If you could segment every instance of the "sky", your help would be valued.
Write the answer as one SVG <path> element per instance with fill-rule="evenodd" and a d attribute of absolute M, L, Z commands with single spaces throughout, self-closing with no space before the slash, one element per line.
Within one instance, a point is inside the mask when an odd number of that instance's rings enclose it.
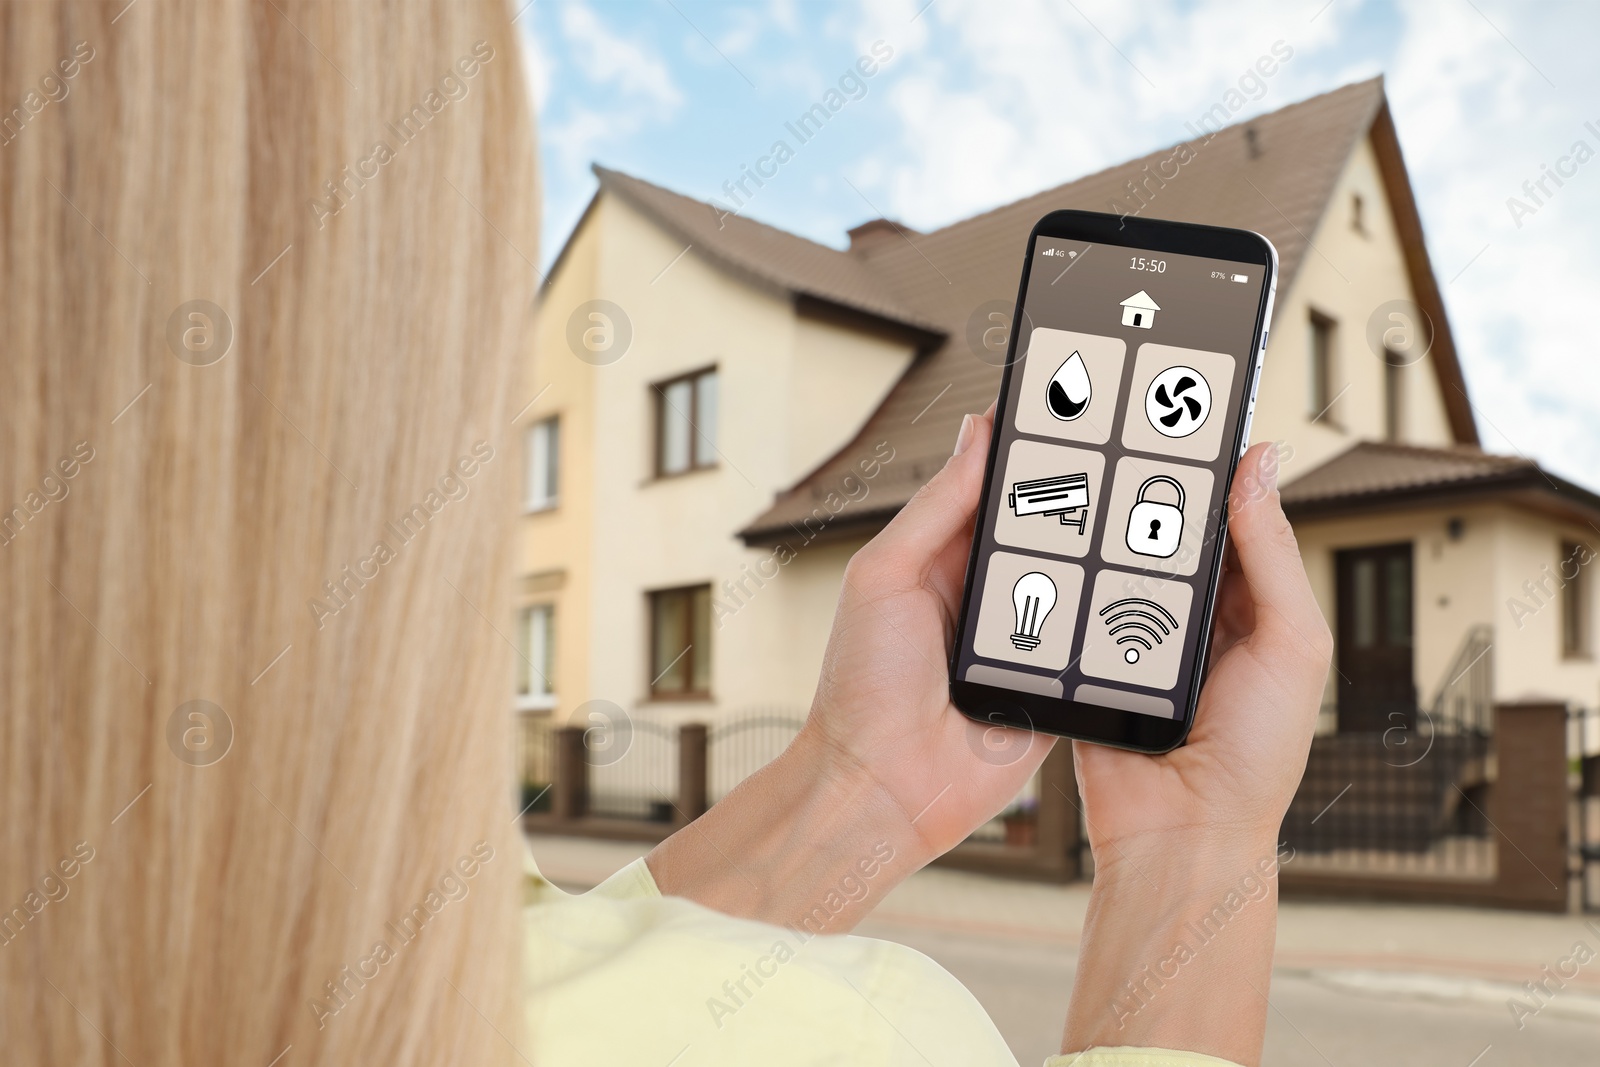
<path fill-rule="evenodd" d="M 1600 2 L 1541 0 L 947 0 L 532 0 L 511 0 L 528 55 L 528 77 L 539 119 L 544 187 L 543 265 L 550 264 L 596 188 L 590 165 L 598 162 L 836 247 L 845 247 L 847 228 L 879 215 L 929 230 L 1190 137 L 1186 128 L 1276 44 L 1293 54 L 1235 117 L 1240 120 L 1382 73 L 1485 448 L 1535 459 L 1559 475 L 1600 491 L 1600 348 L 1592 339 L 1600 309 L 1600 62 Z M 781 138 L 797 143 L 784 127 L 855 71 L 862 57 L 875 58 L 872 76 L 848 81 L 845 106 L 748 199 L 728 188 Z"/>

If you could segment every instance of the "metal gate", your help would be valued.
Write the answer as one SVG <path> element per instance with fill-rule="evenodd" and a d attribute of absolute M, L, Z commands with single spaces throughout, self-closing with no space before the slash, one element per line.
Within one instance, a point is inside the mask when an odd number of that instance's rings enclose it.
<path fill-rule="evenodd" d="M 1571 800 L 1572 876 L 1576 884 L 1580 905 L 1584 911 L 1600 912 L 1600 708 L 1571 708 L 1569 712 L 1568 766 Z"/>

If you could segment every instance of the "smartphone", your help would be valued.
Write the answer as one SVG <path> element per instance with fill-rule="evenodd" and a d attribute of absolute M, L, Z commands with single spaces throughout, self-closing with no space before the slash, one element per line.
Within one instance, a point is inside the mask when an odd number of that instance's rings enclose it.
<path fill-rule="evenodd" d="M 1266 237 L 1247 231 L 1078 211 L 1056 211 L 1039 220 L 1029 236 L 1003 371 L 985 479 L 950 666 L 952 702 L 973 719 L 1154 753 L 1180 746 L 1191 727 L 1203 678 L 1226 539 L 1226 501 L 1239 459 L 1246 449 L 1275 291 L 1278 255 Z"/>

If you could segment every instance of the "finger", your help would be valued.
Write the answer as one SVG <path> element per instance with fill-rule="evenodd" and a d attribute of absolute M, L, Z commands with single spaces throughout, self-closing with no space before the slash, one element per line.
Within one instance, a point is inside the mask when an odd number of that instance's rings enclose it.
<path fill-rule="evenodd" d="M 1239 641 L 1248 636 L 1253 628 L 1253 612 L 1248 585 L 1243 575 L 1236 569 L 1224 570 L 1219 588 L 1214 616 L 1215 620 L 1212 640 L 1211 661 L 1212 665 Z"/>
<path fill-rule="evenodd" d="M 1239 568 L 1246 581 L 1255 626 L 1248 640 L 1252 648 L 1268 656 L 1284 655 L 1326 662 L 1331 654 L 1332 640 L 1306 575 L 1293 531 L 1283 512 L 1277 488 L 1277 453 L 1272 443 L 1253 446 L 1239 466 L 1230 499 L 1229 535 L 1234 545 Z"/>
<path fill-rule="evenodd" d="M 914 588 L 922 584 L 948 544 L 967 529 L 976 512 L 988 451 L 992 423 L 989 416 L 967 415 L 956 444 L 960 450 L 949 459 L 944 468 L 919 490 L 877 537 L 857 554 L 861 571 L 879 591 L 890 592 Z"/>

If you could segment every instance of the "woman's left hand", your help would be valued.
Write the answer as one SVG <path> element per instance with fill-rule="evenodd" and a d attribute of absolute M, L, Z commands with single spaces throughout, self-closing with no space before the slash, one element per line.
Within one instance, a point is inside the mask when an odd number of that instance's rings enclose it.
<path fill-rule="evenodd" d="M 689 897 L 732 914 L 788 924 L 815 916 L 817 901 L 842 884 L 870 884 L 829 918 L 828 933 L 852 927 L 889 887 L 960 842 L 1014 799 L 1055 743 L 1052 737 L 972 721 L 949 701 L 948 651 L 959 609 L 992 428 L 991 415 L 965 417 L 950 461 L 848 565 L 810 717 L 785 754 L 739 786 L 704 816 L 653 851 L 648 862 L 662 892 Z"/>

